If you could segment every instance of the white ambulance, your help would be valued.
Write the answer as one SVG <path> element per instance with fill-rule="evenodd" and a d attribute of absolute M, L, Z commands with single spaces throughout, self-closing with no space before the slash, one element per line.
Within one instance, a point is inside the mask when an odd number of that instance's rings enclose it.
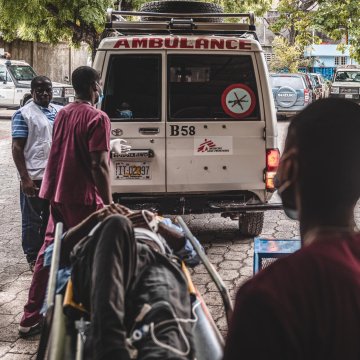
<path fill-rule="evenodd" d="M 217 213 L 239 220 L 240 231 L 247 235 L 258 235 L 262 230 L 264 210 L 277 207 L 268 203 L 274 191 L 273 180 L 279 161 L 276 117 L 266 63 L 261 47 L 256 37 L 253 14 L 223 14 L 219 6 L 195 1 L 171 1 L 150 2 L 144 5 L 140 12 L 108 11 L 108 30 L 97 51 L 93 67 L 101 73 L 105 96 L 101 107 L 110 117 L 112 138 L 125 139 L 132 150 L 125 153 L 112 153 L 112 189 L 116 200 L 133 208 L 149 208 L 165 214 Z M 241 22 L 221 22 L 226 17 L 239 18 Z M 141 18 L 136 21 L 125 21 L 127 15 Z"/>

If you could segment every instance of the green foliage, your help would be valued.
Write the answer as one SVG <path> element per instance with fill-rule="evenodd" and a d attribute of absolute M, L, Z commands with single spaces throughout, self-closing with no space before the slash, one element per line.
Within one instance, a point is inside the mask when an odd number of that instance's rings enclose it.
<path fill-rule="evenodd" d="M 108 0 L 0 0 L 0 31 L 4 40 L 9 41 L 19 38 L 23 40 L 49 42 L 54 44 L 60 41 L 68 41 L 75 45 L 85 42 L 89 44 L 92 49 L 95 49 L 98 43 L 105 24 L 105 14 L 107 8 L 112 7 L 117 9 L 119 1 Z M 253 10 L 258 14 L 263 14 L 270 5 L 271 0 L 245 0 L 241 2 L 237 0 L 213 0 L 212 2 L 218 3 L 224 6 L 225 10 L 233 12 Z M 128 10 L 138 9 L 147 0 L 121 0 L 121 9 Z"/>
<path fill-rule="evenodd" d="M 360 8 L 358 0 L 319 0 L 319 7 L 316 13 L 315 21 L 323 30 L 330 37 L 336 40 L 341 40 L 350 45 L 350 55 L 360 63 Z"/>
<path fill-rule="evenodd" d="M 276 33 L 284 33 L 287 37 L 291 45 L 299 44 L 303 46 L 309 45 L 313 41 L 312 30 L 319 29 L 314 22 L 314 11 L 309 11 L 316 3 L 316 1 L 308 1 L 306 2 L 294 0 L 280 0 L 277 10 L 280 15 L 276 22 L 271 26 L 271 30 Z"/>
<path fill-rule="evenodd" d="M 25 1 L 21 0 L 0 0 L 0 30 L 4 39 L 10 41 L 18 38 L 31 41 L 40 41 L 56 43 L 62 40 L 67 40 L 74 44 L 78 44 L 83 41 L 87 43 L 93 48 L 97 43 L 104 26 L 106 9 L 113 6 L 113 0 L 29 0 Z"/>
<path fill-rule="evenodd" d="M 268 9 L 270 8 L 272 0 L 245 0 L 241 1 L 235 0 L 211 0 L 208 2 L 213 2 L 218 4 L 224 7 L 225 12 L 233 13 L 236 12 L 245 12 L 252 11 L 258 16 L 263 16 Z"/>
<path fill-rule="evenodd" d="M 299 67 L 299 66 L 303 65 L 302 60 L 303 50 L 302 46 L 297 44 L 291 45 L 288 40 L 282 37 L 275 37 L 273 44 L 273 51 L 274 57 L 270 63 L 270 70 L 276 72 L 283 71 L 281 70 L 287 69 L 291 72 L 297 72 Z"/>
<path fill-rule="evenodd" d="M 335 40 L 351 44 L 350 53 L 353 58 L 360 62 L 360 11 L 359 0 L 280 0 L 277 10 L 279 11 L 280 15 L 279 19 L 272 25 L 271 29 L 276 33 L 281 33 L 289 39 L 290 46 L 297 44 L 303 46 L 319 42 L 318 38 L 312 36 L 312 31 L 318 31 Z"/>

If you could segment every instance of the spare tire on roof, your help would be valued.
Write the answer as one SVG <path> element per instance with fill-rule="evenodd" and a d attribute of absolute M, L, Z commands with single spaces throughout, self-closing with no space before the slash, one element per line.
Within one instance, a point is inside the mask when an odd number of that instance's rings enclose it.
<path fill-rule="evenodd" d="M 224 11 L 223 7 L 217 4 L 197 1 L 191 0 L 165 0 L 163 1 L 154 1 L 143 4 L 140 8 L 141 13 L 142 12 L 173 13 L 223 13 Z M 204 22 L 222 22 L 224 18 L 194 18 L 193 21 Z M 170 20 L 171 17 L 167 18 L 147 17 L 142 17 L 141 20 L 144 21 L 159 21 Z"/>

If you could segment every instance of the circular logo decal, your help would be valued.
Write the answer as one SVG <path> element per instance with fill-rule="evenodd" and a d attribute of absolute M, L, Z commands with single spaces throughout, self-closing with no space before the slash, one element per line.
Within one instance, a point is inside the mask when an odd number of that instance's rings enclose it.
<path fill-rule="evenodd" d="M 234 118 L 243 118 L 249 115 L 254 111 L 256 103 L 256 98 L 254 93 L 247 85 L 243 84 L 234 84 L 227 87 L 223 92 L 221 100 L 223 109 L 225 113 Z"/>

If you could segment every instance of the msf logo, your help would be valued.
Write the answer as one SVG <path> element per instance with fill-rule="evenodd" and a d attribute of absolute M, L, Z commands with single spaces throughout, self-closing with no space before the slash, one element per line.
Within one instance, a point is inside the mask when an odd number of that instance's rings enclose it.
<path fill-rule="evenodd" d="M 199 152 L 207 152 L 211 149 L 216 147 L 216 144 L 211 140 L 205 139 L 203 143 L 200 144 L 197 150 Z"/>

